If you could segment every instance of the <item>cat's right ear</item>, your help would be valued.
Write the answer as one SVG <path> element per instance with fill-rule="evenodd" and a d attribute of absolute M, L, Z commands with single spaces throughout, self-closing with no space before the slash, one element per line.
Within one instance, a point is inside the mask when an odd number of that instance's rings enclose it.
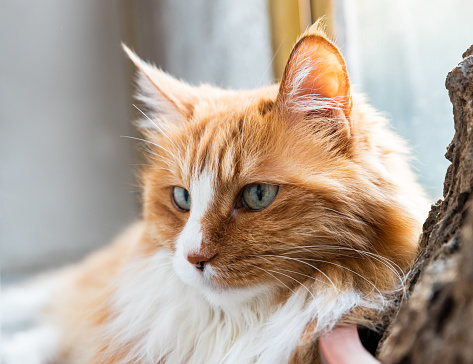
<path fill-rule="evenodd" d="M 137 99 L 144 103 L 146 107 L 146 117 L 139 125 L 146 129 L 156 129 L 155 121 L 166 124 L 180 124 L 186 122 L 192 113 L 193 107 L 197 97 L 196 88 L 169 75 L 155 66 L 148 63 L 139 58 L 134 52 L 129 49 L 126 45 L 122 44 L 122 46 L 127 55 L 137 68 L 139 72 L 138 81 L 138 88 Z M 153 118 L 153 123 L 148 119 Z"/>

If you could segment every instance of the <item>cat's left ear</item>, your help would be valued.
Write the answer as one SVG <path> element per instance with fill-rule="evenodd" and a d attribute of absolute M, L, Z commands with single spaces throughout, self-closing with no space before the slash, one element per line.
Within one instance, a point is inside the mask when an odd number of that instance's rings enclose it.
<path fill-rule="evenodd" d="M 146 105 L 148 118 L 144 118 L 139 125 L 145 128 L 154 129 L 157 125 L 149 120 L 150 116 L 155 120 L 164 123 L 180 124 L 188 120 L 193 110 L 193 106 L 197 99 L 197 88 L 174 78 L 163 71 L 139 58 L 136 54 L 123 44 L 122 45 L 124 50 L 130 59 L 139 70 L 137 99 L 141 101 Z"/>
<path fill-rule="evenodd" d="M 308 119 L 312 116 L 322 116 L 337 122 L 337 129 L 346 129 L 350 134 L 350 116 L 352 105 L 349 80 L 345 62 L 339 50 L 326 36 L 320 28 L 320 24 L 316 23 L 307 30 L 300 38 L 294 47 L 285 68 L 276 103 L 278 110 L 282 111 L 291 122 L 297 123 Z"/>

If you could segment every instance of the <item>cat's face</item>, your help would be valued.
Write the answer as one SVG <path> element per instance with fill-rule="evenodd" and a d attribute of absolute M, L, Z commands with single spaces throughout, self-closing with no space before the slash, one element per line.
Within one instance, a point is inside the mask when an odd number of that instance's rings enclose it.
<path fill-rule="evenodd" d="M 330 226 L 334 217 L 326 208 L 337 208 L 336 202 L 331 200 L 330 191 L 341 187 L 334 177 L 346 178 L 346 172 L 333 153 L 331 157 L 314 135 L 307 135 L 308 130 L 297 130 L 270 112 L 275 89 L 268 89 L 266 98 L 260 94 L 254 101 L 250 96 L 222 95 L 211 105 L 198 106 L 194 111 L 194 120 L 182 127 L 167 131 L 168 138 L 162 136 L 156 141 L 162 149 L 152 162 L 155 167 L 147 171 L 145 182 L 147 220 L 158 232 L 159 239 L 166 241 L 166 246 L 175 251 L 174 264 L 177 274 L 188 283 L 222 288 L 258 285 L 280 280 L 293 287 L 291 270 L 310 275 L 312 262 L 305 264 L 298 260 L 307 256 L 306 252 L 294 248 L 327 244 L 327 238 L 332 239 Z M 308 249 L 312 258 L 327 258 L 315 250 Z"/>
<path fill-rule="evenodd" d="M 200 289 L 213 303 L 220 304 L 231 293 L 232 299 L 249 300 L 255 295 L 288 291 L 303 282 L 342 286 L 348 282 L 353 283 L 361 273 L 364 278 L 359 283 L 361 289 L 376 280 L 382 290 L 392 285 L 393 276 L 380 259 L 368 259 L 370 254 L 378 254 L 403 266 L 410 261 L 413 251 L 412 245 L 413 223 L 403 210 L 400 214 L 392 196 L 388 196 L 390 183 L 368 165 L 364 166 L 357 159 L 361 153 L 352 134 L 351 100 L 344 62 L 335 47 L 319 33 L 308 33 L 295 47 L 281 84 L 254 91 L 224 91 L 206 86 L 195 88 L 175 80 L 130 55 L 142 72 L 142 98 L 152 106 L 146 139 L 151 142 L 150 165 L 144 172 L 144 212 L 147 223 L 146 248 L 151 253 L 164 245 L 174 253 L 173 264 L 176 273 L 183 281 Z"/>

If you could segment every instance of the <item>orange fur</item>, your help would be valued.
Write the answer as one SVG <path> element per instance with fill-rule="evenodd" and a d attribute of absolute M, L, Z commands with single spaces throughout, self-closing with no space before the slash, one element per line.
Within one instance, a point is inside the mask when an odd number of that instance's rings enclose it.
<path fill-rule="evenodd" d="M 177 210 L 170 197 L 173 185 L 189 189 L 192 177 L 207 169 L 218 177 L 213 202 L 202 218 L 202 250 L 218 254 L 211 262 L 219 274 L 213 278 L 213 284 L 228 289 L 267 283 L 277 294 L 276 302 L 284 302 L 301 282 L 311 289 L 315 279 L 327 282 L 327 275 L 340 290 L 354 288 L 368 295 L 376 289 L 386 293 L 400 286 L 396 274 L 407 270 L 414 259 L 426 204 L 423 194 L 408 165 L 406 145 L 386 126 L 386 121 L 359 96 L 351 94 L 344 61 L 335 45 L 316 27 L 311 27 L 295 46 L 281 83 L 253 91 L 228 91 L 207 86 L 191 87 L 169 77 L 136 59 L 136 64 L 183 119 L 177 123 L 159 121 L 164 133 L 152 128 L 144 132 L 150 143 L 149 166 L 142 172 L 143 194 L 143 220 L 128 231 L 114 244 L 64 273 L 70 276 L 67 289 L 60 291 L 49 310 L 64 330 L 61 357 L 65 360 L 116 363 L 126 356 L 127 347 L 111 350 L 109 339 L 100 335 L 102 325 L 114 318 L 108 304 L 119 272 L 128 263 L 164 248 L 174 251 L 174 243 L 187 222 L 190 213 Z M 276 200 L 264 210 L 253 212 L 237 206 L 240 190 L 250 183 L 268 183 L 280 186 Z M 301 96 L 306 103 L 315 98 L 332 102 L 329 108 L 311 112 L 297 106 Z M 318 62 L 303 82 L 295 86 L 294 80 L 302 64 L 318 58 Z M 261 272 L 276 269 L 286 274 L 277 277 Z M 313 353 L 295 352 L 292 361 L 302 358 Z M 310 331 L 305 331 L 300 346 L 310 341 Z M 370 313 L 352 313 L 355 321 Z M 79 349 L 88 344 L 86 355 Z M 319 271 L 301 261 L 316 265 Z"/>

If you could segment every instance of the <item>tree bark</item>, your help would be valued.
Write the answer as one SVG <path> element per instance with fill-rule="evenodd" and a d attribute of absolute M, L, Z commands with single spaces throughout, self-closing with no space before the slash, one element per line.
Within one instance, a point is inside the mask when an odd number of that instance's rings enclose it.
<path fill-rule="evenodd" d="M 473 44 L 463 55 L 463 60 L 447 75 L 446 84 L 453 107 L 455 135 L 447 150 L 446 157 L 451 163 L 447 171 L 444 186 L 443 199 L 434 204 L 424 225 L 420 243 L 420 252 L 407 280 L 407 293 L 405 297 L 399 297 L 396 306 L 388 315 L 389 325 L 378 347 L 378 356 L 383 363 L 473 363 L 473 167 Z"/>

